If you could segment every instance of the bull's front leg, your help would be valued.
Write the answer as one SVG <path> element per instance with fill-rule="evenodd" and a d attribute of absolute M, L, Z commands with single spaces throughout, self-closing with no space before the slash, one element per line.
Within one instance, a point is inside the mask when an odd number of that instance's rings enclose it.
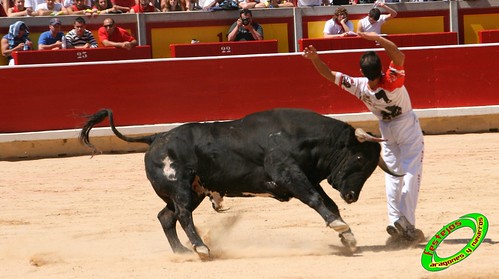
<path fill-rule="evenodd" d="M 348 224 L 341 218 L 338 207 L 334 202 L 322 189 L 319 184 L 317 187 L 311 191 L 302 198 L 297 196 L 300 200 L 308 205 L 314 209 L 323 217 L 326 222 L 327 226 L 333 229 L 338 232 L 342 243 L 345 247 L 349 248 L 351 252 L 355 252 L 357 242 Z"/>
<path fill-rule="evenodd" d="M 347 223 L 341 218 L 338 207 L 334 202 L 323 190 L 319 185 L 313 186 L 303 172 L 295 165 L 289 162 L 279 164 L 276 157 L 268 157 L 266 161 L 266 170 L 276 184 L 288 190 L 293 196 L 309 206 L 319 213 L 325 221 L 327 225 L 339 233 L 342 243 L 352 251 L 356 251 L 356 240 Z"/>

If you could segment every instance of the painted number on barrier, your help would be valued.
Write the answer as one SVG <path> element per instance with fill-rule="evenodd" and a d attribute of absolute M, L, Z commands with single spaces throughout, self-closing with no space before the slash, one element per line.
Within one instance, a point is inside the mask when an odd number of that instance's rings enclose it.
<path fill-rule="evenodd" d="M 221 52 L 222 54 L 226 54 L 231 53 L 231 47 L 229 46 L 221 46 Z"/>
<path fill-rule="evenodd" d="M 88 56 L 86 52 L 84 51 L 82 52 L 77 52 L 76 55 L 77 59 L 86 59 Z"/>

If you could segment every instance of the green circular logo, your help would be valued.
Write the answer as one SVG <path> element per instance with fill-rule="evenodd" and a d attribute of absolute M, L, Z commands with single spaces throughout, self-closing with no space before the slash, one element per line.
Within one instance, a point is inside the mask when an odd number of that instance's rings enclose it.
<path fill-rule="evenodd" d="M 432 272 L 444 270 L 450 266 L 460 262 L 473 253 L 483 241 L 487 232 L 489 223 L 486 217 L 479 213 L 473 213 L 462 216 L 456 220 L 451 222 L 445 226 L 433 236 L 427 244 L 422 254 L 421 259 L 422 266 L 427 270 Z M 443 240 L 456 230 L 466 227 L 473 229 L 474 235 L 464 248 L 455 254 L 446 258 L 439 257 L 436 250 Z"/>

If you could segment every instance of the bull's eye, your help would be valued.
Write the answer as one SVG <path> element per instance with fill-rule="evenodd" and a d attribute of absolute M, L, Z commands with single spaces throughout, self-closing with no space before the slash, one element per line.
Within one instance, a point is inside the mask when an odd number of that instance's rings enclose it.
<path fill-rule="evenodd" d="M 363 157 L 359 155 L 356 157 L 356 159 L 357 163 L 362 164 L 364 163 L 364 157 Z"/>

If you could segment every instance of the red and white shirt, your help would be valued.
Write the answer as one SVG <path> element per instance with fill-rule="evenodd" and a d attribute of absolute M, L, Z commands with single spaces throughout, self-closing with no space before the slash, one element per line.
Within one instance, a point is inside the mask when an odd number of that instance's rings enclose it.
<path fill-rule="evenodd" d="M 382 76 L 377 88 L 373 89 L 369 88 L 367 77 L 351 77 L 340 72 L 336 72 L 335 83 L 343 89 L 360 99 L 375 116 L 380 120 L 389 121 L 405 113 L 412 111 L 412 107 L 409 95 L 404 85 L 405 77 L 404 66 L 395 66 L 392 61 L 389 67 L 385 74 Z"/>

